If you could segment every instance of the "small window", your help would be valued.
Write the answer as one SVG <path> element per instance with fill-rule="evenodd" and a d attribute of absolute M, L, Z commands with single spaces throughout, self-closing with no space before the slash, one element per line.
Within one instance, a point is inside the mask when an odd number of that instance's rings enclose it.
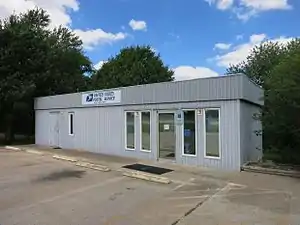
<path fill-rule="evenodd" d="M 195 156 L 196 154 L 196 120 L 195 111 L 184 111 L 184 117 L 183 136 L 183 153 L 184 155 L 188 155 Z"/>
<path fill-rule="evenodd" d="M 219 109 L 206 109 L 205 112 L 205 147 L 206 151 L 205 152 L 207 157 L 210 157 L 219 158 L 220 156 L 220 111 Z"/>
<path fill-rule="evenodd" d="M 151 151 L 151 115 L 150 111 L 146 112 L 141 112 L 141 119 L 140 117 L 141 125 L 141 147 L 142 151 Z"/>
<path fill-rule="evenodd" d="M 69 113 L 69 135 L 74 135 L 74 113 Z"/>
<path fill-rule="evenodd" d="M 135 150 L 135 112 L 127 112 L 125 113 L 126 117 L 125 119 L 126 123 L 125 128 L 125 133 L 126 137 L 125 138 L 126 142 L 126 146 L 125 146 L 127 150 Z"/>

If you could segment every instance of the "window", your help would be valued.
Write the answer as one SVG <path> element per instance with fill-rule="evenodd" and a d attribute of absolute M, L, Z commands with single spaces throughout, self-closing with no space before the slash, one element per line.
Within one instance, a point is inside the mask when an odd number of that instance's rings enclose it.
<path fill-rule="evenodd" d="M 183 138 L 183 153 L 184 155 L 188 155 L 195 156 L 196 154 L 196 122 L 195 111 L 184 111 L 184 115 Z"/>
<path fill-rule="evenodd" d="M 126 142 L 126 146 L 125 146 L 127 150 L 134 150 L 135 148 L 135 113 L 133 112 L 126 112 L 125 116 L 126 118 L 125 133 L 126 137 L 125 138 Z"/>
<path fill-rule="evenodd" d="M 206 109 L 205 112 L 205 156 L 210 157 L 219 158 L 220 156 L 220 118 L 220 110 L 218 109 Z"/>
<path fill-rule="evenodd" d="M 146 112 L 141 112 L 141 119 L 140 117 L 141 125 L 141 150 L 144 151 L 151 151 L 151 115 L 150 111 Z"/>
<path fill-rule="evenodd" d="M 69 135 L 74 135 L 74 113 L 69 113 Z"/>

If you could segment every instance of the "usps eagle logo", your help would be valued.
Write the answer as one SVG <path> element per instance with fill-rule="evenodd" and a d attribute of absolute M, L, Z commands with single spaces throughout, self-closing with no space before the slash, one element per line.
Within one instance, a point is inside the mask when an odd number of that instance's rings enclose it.
<path fill-rule="evenodd" d="M 86 98 L 86 102 L 92 102 L 93 100 L 93 94 L 89 94 Z"/>

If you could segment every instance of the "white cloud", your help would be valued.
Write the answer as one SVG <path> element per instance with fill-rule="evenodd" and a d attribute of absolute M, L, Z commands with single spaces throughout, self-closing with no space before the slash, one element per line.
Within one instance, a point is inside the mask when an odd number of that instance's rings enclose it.
<path fill-rule="evenodd" d="M 209 5 L 212 5 L 216 4 L 216 7 L 221 10 L 225 10 L 229 8 L 233 5 L 234 1 L 235 0 L 203 0 L 209 3 Z"/>
<path fill-rule="evenodd" d="M 218 73 L 208 68 L 204 67 L 198 67 L 184 66 L 180 66 L 174 69 L 173 68 L 174 72 L 175 80 L 187 80 L 200 78 L 213 77 L 218 76 Z"/>
<path fill-rule="evenodd" d="M 281 9 L 290 9 L 291 7 L 291 5 L 287 2 L 290 0 L 240 0 L 241 3 L 240 4 L 248 8 L 251 8 L 262 11 L 272 10 Z"/>
<path fill-rule="evenodd" d="M 73 11 L 79 11 L 79 1 L 77 0 L 20 0 L 0 0 L 0 19 L 6 18 L 13 13 L 21 13 L 33 8 L 38 7 L 45 9 L 49 14 L 52 21 L 52 26 L 56 26 L 61 25 L 65 26 L 70 25 L 72 21 L 69 13 Z"/>
<path fill-rule="evenodd" d="M 108 61 L 99 61 L 98 63 L 94 65 L 94 67 L 96 70 L 100 70 L 98 69 L 102 68 L 102 66 Z"/>
<path fill-rule="evenodd" d="M 224 11 L 225 10 L 229 10 L 236 15 L 238 19 L 243 20 L 245 21 L 254 16 L 258 15 L 260 12 L 272 10 L 285 10 L 292 9 L 292 6 L 289 4 L 290 0 L 203 0 L 209 3 L 211 5 L 215 5 L 217 9 Z"/>
<path fill-rule="evenodd" d="M 216 7 L 221 10 L 225 10 L 229 8 L 233 5 L 234 1 L 235 0 L 203 0 L 209 3 L 209 5 L 210 5 L 216 4 Z"/>
<path fill-rule="evenodd" d="M 262 42 L 267 41 L 267 35 L 265 34 L 255 34 L 251 36 L 250 36 L 248 42 L 233 47 L 233 51 L 227 53 L 222 55 L 218 55 L 213 59 L 216 61 L 218 66 L 223 67 L 228 67 L 228 66 L 233 64 L 237 64 L 245 60 L 247 56 L 251 53 L 252 49 L 257 45 L 261 44 Z M 273 39 L 269 39 L 268 41 L 275 42 L 277 42 L 281 44 L 284 44 L 293 39 L 293 38 L 289 37 L 285 37 L 284 36 L 277 38 Z"/>
<path fill-rule="evenodd" d="M 230 49 L 230 48 L 232 44 L 220 43 L 216 43 L 214 49 L 226 50 Z"/>
<path fill-rule="evenodd" d="M 72 23 L 72 19 L 70 13 L 78 11 L 80 5 L 78 0 L 0 0 L 0 19 L 4 19 L 14 13 L 16 14 L 25 12 L 30 9 L 34 9 L 36 7 L 43 8 L 50 15 L 51 23 L 50 27 L 52 28 L 61 25 L 68 27 L 70 27 Z M 90 49 L 94 47 L 99 44 L 106 43 L 112 43 L 112 42 L 124 39 L 127 36 L 123 33 L 113 33 L 105 32 L 101 29 L 89 30 L 82 30 L 76 29 L 75 32 L 82 40 L 85 48 Z"/>
<path fill-rule="evenodd" d="M 74 30 L 75 34 L 79 36 L 83 42 L 84 44 L 83 43 L 84 48 L 88 50 L 92 50 L 95 46 L 100 45 L 98 44 L 112 43 L 116 41 L 122 40 L 126 38 L 126 34 L 121 32 L 117 33 L 112 33 L 106 32 L 99 28 L 100 29 L 88 30 L 77 30 L 79 29 Z"/>
<path fill-rule="evenodd" d="M 229 8 L 233 5 L 234 0 L 219 0 L 217 4 L 217 7 L 221 10 L 225 10 Z"/>
<path fill-rule="evenodd" d="M 130 19 L 129 25 L 132 29 L 136 31 L 136 30 L 140 30 L 145 31 L 147 30 L 147 25 L 145 21 L 139 21 L 132 19 L 131 21 Z"/>
<path fill-rule="evenodd" d="M 251 35 L 250 38 L 250 43 L 256 44 L 257 43 L 261 43 L 265 38 L 266 40 L 267 35 L 266 37 L 266 34 L 253 34 L 255 35 Z"/>

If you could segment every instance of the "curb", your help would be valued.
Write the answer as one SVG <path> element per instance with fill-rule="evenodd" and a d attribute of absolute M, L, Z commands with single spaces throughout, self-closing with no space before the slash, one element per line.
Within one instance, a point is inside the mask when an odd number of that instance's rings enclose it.
<path fill-rule="evenodd" d="M 110 171 L 110 168 L 109 168 L 105 166 L 100 165 L 87 162 L 78 162 L 74 165 L 87 168 L 99 171 L 107 172 Z"/>
<path fill-rule="evenodd" d="M 298 178 L 300 177 L 300 173 L 296 171 L 287 171 L 275 169 L 268 168 L 264 168 L 251 166 L 243 166 L 241 170 L 246 172 L 250 172 L 266 174 L 275 175 L 291 177 Z"/>
<path fill-rule="evenodd" d="M 144 180 L 158 183 L 167 184 L 171 183 L 171 182 L 168 178 L 164 177 L 157 176 L 145 173 L 139 172 L 131 172 L 127 171 L 129 172 L 123 172 L 124 177 L 125 176 Z"/>
<path fill-rule="evenodd" d="M 59 160 L 63 160 L 71 162 L 77 162 L 78 160 L 74 158 L 69 157 L 60 155 L 53 155 L 52 157 L 55 159 Z"/>
<path fill-rule="evenodd" d="M 25 149 L 25 152 L 32 154 L 40 155 L 44 155 L 44 153 L 36 150 L 30 149 Z"/>
<path fill-rule="evenodd" d="M 22 149 L 17 147 L 9 146 L 5 146 L 5 149 L 19 151 L 23 150 Z"/>
<path fill-rule="evenodd" d="M 122 174 L 122 175 L 128 177 L 139 179 L 152 182 L 164 184 L 170 184 L 171 180 L 165 177 L 158 176 L 147 173 L 142 172 L 138 172 L 123 170 L 116 170 L 123 173 Z M 112 170 L 109 167 L 101 165 L 88 162 L 80 161 L 76 158 L 69 157 L 64 155 L 52 155 L 53 160 L 54 159 L 66 161 L 74 163 L 77 166 L 83 167 L 95 170 L 104 172 L 108 172 Z M 33 149 L 24 149 L 16 147 L 10 146 L 5 146 L 5 149 L 13 150 L 18 151 L 24 151 L 28 153 L 40 155 L 44 155 L 44 153 Z"/>

